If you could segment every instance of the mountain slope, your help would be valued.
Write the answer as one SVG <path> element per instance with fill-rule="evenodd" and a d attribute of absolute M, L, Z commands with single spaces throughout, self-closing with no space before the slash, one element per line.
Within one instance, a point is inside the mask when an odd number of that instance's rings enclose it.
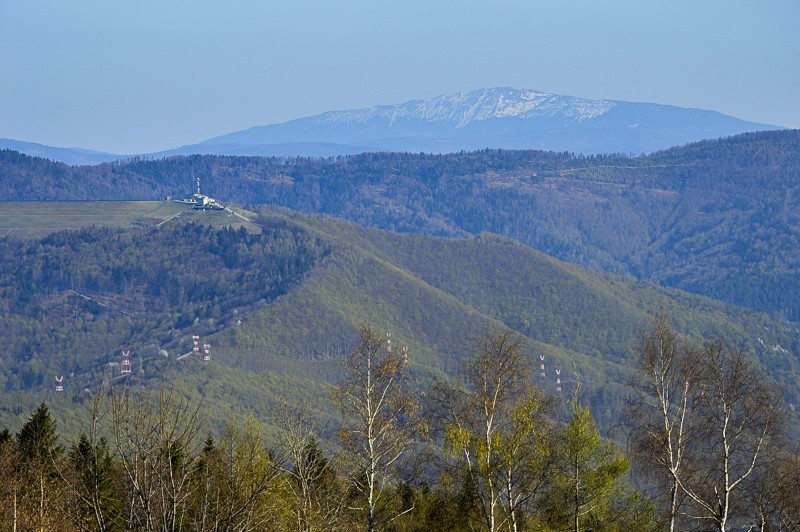
<path fill-rule="evenodd" d="M 259 126 L 218 136 L 199 143 L 154 153 L 124 156 L 76 148 L 60 148 L 0 138 L 0 147 L 70 165 L 96 164 L 134 157 L 159 158 L 180 155 L 202 154 L 244 156 L 274 156 L 329 157 L 379 151 L 445 153 L 489 148 L 502 149 L 532 149 L 589 154 L 608 153 L 647 153 L 705 139 L 720 138 L 745 132 L 782 129 L 778 126 L 749 122 L 708 110 L 682 108 L 666 105 L 608 100 L 594 100 L 512 88 L 490 88 L 369 108 L 328 112 L 283 123 Z"/>
<path fill-rule="evenodd" d="M 364 109 L 329 112 L 280 124 L 260 126 L 220 136 L 161 155 L 204 153 L 236 155 L 308 155 L 314 143 L 335 143 L 348 153 L 371 151 L 397 151 L 443 153 L 487 148 L 552 150 L 582 153 L 635 153 L 650 152 L 703 139 L 723 137 L 744 132 L 779 128 L 770 125 L 747 122 L 715 112 L 662 105 L 606 100 L 593 100 L 511 88 L 493 88 Z M 306 148 L 302 154 L 296 150 L 302 145 Z"/>
<path fill-rule="evenodd" d="M 78 148 L 64 148 L 48 146 L 40 144 L 0 138 L 0 150 L 4 149 L 17 151 L 31 156 L 38 157 L 71 165 L 88 165 L 114 161 L 123 157 L 119 155 Z"/>
<path fill-rule="evenodd" d="M 120 347 L 132 350 L 135 371 L 131 381 L 149 386 L 171 381 L 186 393 L 215 398 L 205 408 L 215 421 L 253 411 L 267 421 L 281 398 L 307 402 L 330 415 L 326 386 L 340 378 L 339 356 L 350 349 L 358 323 L 365 322 L 394 333 L 393 341 L 409 344 L 415 374 L 423 383 L 433 375 L 453 375 L 471 349 L 474 336 L 485 330 L 510 326 L 526 338 L 532 356 L 545 355 L 548 373 L 541 386 L 554 390 L 554 367 L 564 367 L 563 382 L 570 388 L 577 372 L 601 420 L 613 424 L 631 368 L 631 350 L 648 315 L 662 308 L 670 312 L 679 328 L 696 337 L 720 335 L 753 353 L 787 389 L 790 400 L 797 401 L 798 364 L 796 331 L 770 319 L 703 298 L 585 271 L 562 263 L 511 240 L 490 235 L 467 239 L 441 239 L 366 229 L 347 222 L 280 211 L 264 211 L 257 220 L 261 234 L 198 226 L 207 214 L 199 213 L 192 221 L 175 218 L 158 227 L 139 227 L 124 231 L 93 228 L 22 244 L 2 240 L 3 272 L 0 278 L 3 312 L 5 396 L 0 424 L 13 424 L 18 408 L 45 396 L 65 413 L 69 403 L 86 401 L 81 389 L 96 387 L 104 375 L 116 375 Z M 192 333 L 213 345 L 212 364 L 176 357 L 190 349 Z M 52 375 L 67 374 L 67 394 L 52 396 Z M 81 266 L 91 256 L 92 269 Z"/>
<path fill-rule="evenodd" d="M 800 322 L 800 208 L 796 199 L 800 193 L 800 131 L 787 130 L 746 134 L 715 141 L 706 141 L 639 157 L 607 156 L 581 157 L 545 152 L 489 150 L 451 155 L 369 154 L 327 160 L 198 156 L 73 168 L 9 152 L 0 152 L 0 195 L 8 199 L 153 199 L 182 194 L 198 176 L 212 196 L 241 203 L 282 205 L 296 210 L 329 214 L 393 230 L 460 237 L 485 231 L 509 236 L 565 261 L 697 292 Z"/>

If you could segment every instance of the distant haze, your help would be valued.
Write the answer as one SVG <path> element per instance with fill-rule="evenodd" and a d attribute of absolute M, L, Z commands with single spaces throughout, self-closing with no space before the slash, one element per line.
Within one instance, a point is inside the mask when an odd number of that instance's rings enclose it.
<path fill-rule="evenodd" d="M 484 148 L 529 149 L 588 154 L 611 153 L 635 154 L 648 153 L 701 140 L 721 138 L 746 132 L 778 129 L 777 126 L 744 121 L 712 111 L 644 103 L 588 99 L 551 94 L 529 89 L 490 88 L 375 107 L 323 113 L 278 124 L 256 126 L 171 150 L 140 155 L 151 159 L 179 155 L 202 154 L 244 156 L 302 156 L 325 157 L 372 152 L 448 153 L 479 150 Z M 27 144 L 0 138 L 0 147 L 70 164 L 92 164 L 119 159 L 119 155 Z"/>
<path fill-rule="evenodd" d="M 6 0 L 0 8 L 0 137 L 52 146 L 73 147 L 123 154 L 162 151 L 259 125 L 279 123 L 332 110 L 364 108 L 488 87 L 533 87 L 546 92 L 596 99 L 649 102 L 713 110 L 751 122 L 800 127 L 796 89 L 800 84 L 800 32 L 795 31 L 800 11 L 797 0 L 727 0 L 652 2 L 629 0 L 541 0 L 373 2 L 368 0 L 265 2 L 234 0 L 223 4 L 206 0 L 143 1 L 132 3 L 91 0 L 80 2 Z"/>
<path fill-rule="evenodd" d="M 589 154 L 606 153 L 647 153 L 700 140 L 724 137 L 750 131 L 777 129 L 770 125 L 747 122 L 715 112 L 662 105 L 605 100 L 594 100 L 551 94 L 529 89 L 492 88 L 411 101 L 394 105 L 325 113 L 276 125 L 266 125 L 228 134 L 158 155 L 206 153 L 226 155 L 312 155 L 321 156 L 381 151 L 443 153 L 475 150 L 485 148 L 532 149 Z"/>

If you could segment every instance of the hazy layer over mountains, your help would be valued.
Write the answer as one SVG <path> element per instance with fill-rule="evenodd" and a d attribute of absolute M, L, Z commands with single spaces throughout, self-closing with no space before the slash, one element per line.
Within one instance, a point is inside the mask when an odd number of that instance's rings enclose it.
<path fill-rule="evenodd" d="M 161 152 L 141 155 L 157 157 L 194 154 L 277 156 L 332 156 L 377 151 L 444 153 L 487 148 L 552 150 L 587 154 L 608 153 L 646 153 L 700 140 L 724 137 L 750 131 L 781 129 L 773 125 L 752 123 L 711 111 L 647 103 L 587 99 L 512 88 L 491 88 L 363 109 L 334 111 L 277 124 L 263 125 L 215 137 L 199 143 Z M 71 164 L 94 164 L 118 159 L 123 156 L 78 149 L 55 148 L 0 138 L 0 147 Z"/>

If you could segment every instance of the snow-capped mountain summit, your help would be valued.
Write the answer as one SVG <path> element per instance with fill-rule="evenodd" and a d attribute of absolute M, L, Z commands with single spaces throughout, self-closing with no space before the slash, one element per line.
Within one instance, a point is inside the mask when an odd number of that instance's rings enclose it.
<path fill-rule="evenodd" d="M 278 156 L 332 156 L 374 151 L 396 151 L 442 153 L 488 148 L 549 150 L 589 154 L 602 153 L 644 153 L 705 139 L 719 138 L 750 131 L 781 129 L 777 126 L 748 122 L 716 112 L 655 104 L 591 99 L 558 95 L 530 89 L 490 88 L 409 101 L 405 103 L 350 110 L 332 111 L 283 123 L 259 126 L 213 138 L 200 143 L 162 152 L 141 155 L 152 157 L 191 154 Z M 115 160 L 119 155 L 91 153 L 84 150 L 55 148 L 0 139 L 0 146 L 73 164 L 82 164 Z"/>
<path fill-rule="evenodd" d="M 390 128 L 397 120 L 415 120 L 435 122 L 445 122 L 460 128 L 472 123 L 497 118 L 514 118 L 533 119 L 559 115 L 579 121 L 593 118 L 607 112 L 614 106 L 614 102 L 603 100 L 591 100 L 545 93 L 533 90 L 520 90 L 508 88 L 494 88 L 410 101 L 402 104 L 381 106 L 355 110 L 329 112 L 313 117 L 319 124 L 330 123 L 348 124 L 363 123 L 376 119 L 387 120 Z"/>
<path fill-rule="evenodd" d="M 487 148 L 536 149 L 585 153 L 636 153 L 649 152 L 704 139 L 723 137 L 748 131 L 780 129 L 776 126 L 747 122 L 712 111 L 689 109 L 663 105 L 606 100 L 594 100 L 530 90 L 491 88 L 368 108 L 328 112 L 279 124 L 260 126 L 210 139 L 201 143 L 161 154 L 211 153 L 237 155 L 335 155 L 371 151 L 447 152 Z"/>

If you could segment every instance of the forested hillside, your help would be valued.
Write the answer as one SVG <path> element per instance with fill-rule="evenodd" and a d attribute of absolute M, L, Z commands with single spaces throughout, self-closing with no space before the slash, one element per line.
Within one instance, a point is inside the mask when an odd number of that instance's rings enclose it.
<path fill-rule="evenodd" d="M 800 209 L 797 197 L 800 184 L 800 131 L 780 131 L 747 134 L 715 141 L 706 141 L 641 157 L 615 156 L 577 157 L 569 154 L 526 151 L 486 151 L 445 155 L 399 154 L 369 154 L 331 159 L 277 159 L 237 157 L 193 156 L 151 161 L 139 160 L 88 167 L 69 167 L 4 151 L 0 157 L 0 191 L 7 200 L 102 199 L 153 199 L 187 194 L 194 177 L 201 177 L 205 191 L 215 197 L 244 204 L 275 204 L 306 212 L 325 213 L 397 231 L 454 236 L 491 232 L 511 237 L 565 261 L 600 270 L 626 274 L 718 298 L 794 321 L 800 320 L 800 233 Z"/>
<path fill-rule="evenodd" d="M 53 408 L 68 419 L 80 416 L 70 405 L 83 403 L 104 378 L 120 379 L 121 349 L 132 351 L 133 372 L 128 381 L 147 386 L 167 379 L 189 396 L 202 397 L 214 423 L 250 412 L 269 422 L 280 399 L 315 404 L 328 398 L 330 384 L 339 380 L 342 356 L 349 351 L 359 325 L 368 322 L 410 347 L 412 375 L 422 383 L 457 373 L 479 334 L 509 328 L 520 334 L 531 358 L 546 357 L 546 376 L 538 383 L 544 390 L 555 391 L 555 368 L 561 368 L 565 391 L 582 381 L 587 400 L 604 427 L 615 423 L 627 395 L 625 384 L 631 374 L 633 346 L 651 314 L 667 311 L 681 330 L 697 340 L 720 336 L 743 348 L 785 388 L 788 400 L 797 404 L 800 379 L 797 330 L 774 320 L 701 297 L 567 265 L 508 238 L 483 233 L 470 239 L 436 238 L 370 229 L 329 217 L 317 217 L 266 209 L 256 218 L 258 232 L 206 225 L 219 215 L 211 212 L 173 218 L 157 226 L 134 226 L 128 229 L 95 227 L 73 232 L 57 232 L 38 240 L 0 239 L 0 301 L 3 317 L 0 333 L 7 347 L 2 358 L 5 391 L 0 422 L 15 427 L 43 395 L 58 399 Z M 191 335 L 199 335 L 212 346 L 212 362 L 204 365 L 196 356 L 177 360 L 192 349 Z M 53 376 L 66 375 L 65 395 L 53 395 Z"/>
<path fill-rule="evenodd" d="M 68 373 L 80 375 L 76 382 L 91 388 L 105 364 L 118 360 L 119 349 L 127 347 L 154 354 L 168 348 L 174 356 L 191 350 L 184 333 L 194 326 L 206 334 L 214 333 L 236 309 L 277 298 L 295 284 L 329 251 L 324 244 L 298 229 L 277 221 L 263 224 L 261 234 L 189 223 L 177 223 L 131 231 L 98 227 L 74 232 L 58 232 L 34 241 L 0 240 L 0 311 L 4 317 L 0 325 L 7 356 L 3 358 L 2 385 L 5 390 L 51 388 L 53 375 Z M 158 375 L 157 367 L 150 365 L 148 377 Z"/>
<path fill-rule="evenodd" d="M 462 362 L 457 378 L 424 384 L 413 378 L 409 347 L 362 323 L 328 401 L 341 415 L 336 435 L 328 439 L 306 397 L 302 406 L 281 403 L 272 413 L 278 431 L 266 438 L 258 417 L 228 418 L 221 429 L 210 427 L 201 402 L 168 387 L 104 386 L 86 399 L 90 406 L 75 437 L 60 430 L 62 417 L 40 402 L 15 434 L 5 427 L 0 433 L 0 527 L 11 529 L 61 530 L 67 523 L 81 530 L 321 530 L 452 531 L 475 530 L 688 530 L 711 523 L 719 530 L 794 528 L 800 507 L 795 487 L 800 466 L 797 449 L 782 423 L 786 407 L 778 391 L 742 351 L 718 341 L 695 345 L 682 339 L 662 313 L 651 321 L 636 347 L 636 375 L 625 410 L 627 423 L 615 432 L 629 435 L 631 444 L 624 449 L 603 437 L 579 390 L 566 400 L 530 382 L 535 367 L 519 336 L 508 330 L 481 333 Z"/>
<path fill-rule="evenodd" d="M 103 220 L 120 208 L 120 223 L 0 241 L 0 340 L 3 344 L 0 410 L 0 523 L 58 529 L 64 521 L 93 527 L 153 528 L 156 520 L 204 530 L 209 518 L 247 528 L 294 529 L 297 522 L 323 523 L 325 530 L 351 530 L 373 521 L 392 530 L 464 530 L 496 520 L 558 530 L 576 521 L 640 530 L 652 528 L 671 516 L 659 403 L 661 384 L 690 393 L 684 466 L 677 471 L 683 487 L 697 498 L 680 503 L 706 519 L 779 523 L 797 513 L 793 487 L 796 464 L 797 405 L 800 400 L 800 332 L 789 324 L 708 298 L 568 265 L 507 237 L 484 233 L 468 238 L 432 237 L 367 228 L 335 218 L 262 207 L 258 213 L 184 210 L 165 218 L 161 208 L 110 203 L 91 207 Z M 742 478 L 719 511 L 713 489 L 730 487 L 729 478 Z M 56 205 L 60 218 L 87 215 L 85 204 Z M 668 365 L 667 382 L 651 381 L 647 362 Z M 210 361 L 193 351 L 193 335 L 210 348 Z M 726 438 L 735 460 L 723 461 L 719 437 Z M 601 436 L 633 439 L 626 451 Z M 384 435 L 372 448 L 364 438 L 371 428 Z M 680 513 L 675 519 L 680 530 L 694 522 Z M 365 496 L 379 482 L 384 499 Z M 471 458 L 479 452 L 490 458 L 478 468 Z M 159 213 L 157 218 L 131 218 L 130 212 Z M 726 432 L 731 411 L 737 434 Z M 315 487 L 303 493 L 301 487 L 310 477 Z M 668 340 L 676 350 L 653 347 Z M 375 463 L 376 476 L 362 476 Z"/>

